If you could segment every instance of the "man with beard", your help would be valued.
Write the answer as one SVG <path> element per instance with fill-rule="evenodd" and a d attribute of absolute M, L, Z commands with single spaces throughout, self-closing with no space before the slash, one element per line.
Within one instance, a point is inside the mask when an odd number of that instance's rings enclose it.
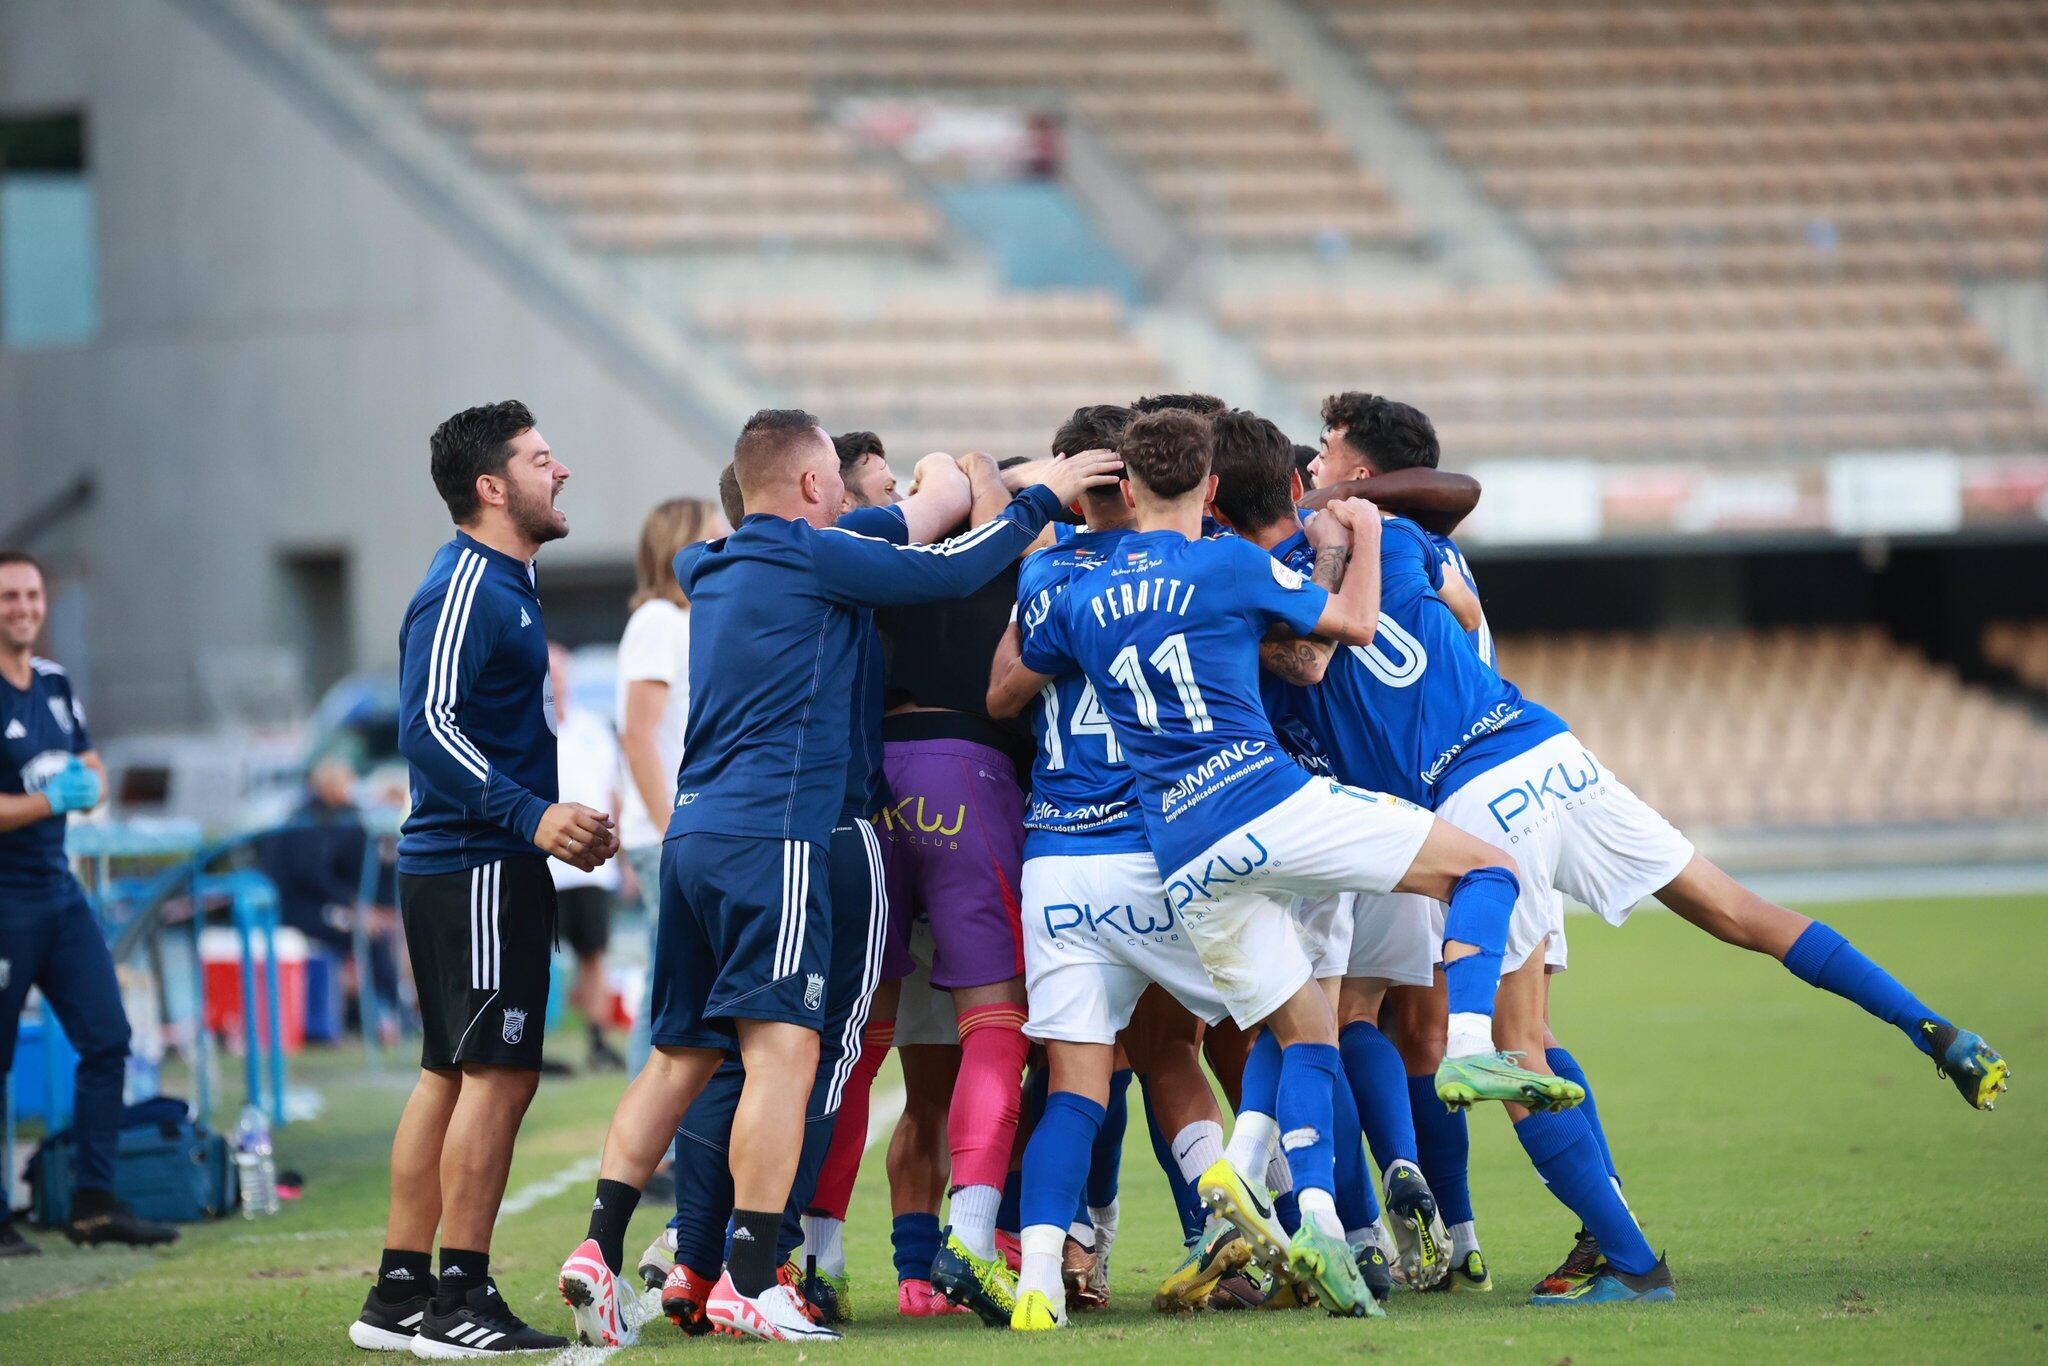
<path fill-rule="evenodd" d="M 546 637 L 532 566 L 540 546 L 567 534 L 567 521 L 553 504 L 571 471 L 556 459 L 524 404 L 508 401 L 462 411 L 441 424 L 431 439 L 430 472 L 458 530 L 436 554 L 407 611 L 401 639 L 400 748 L 410 767 L 411 808 L 399 842 L 399 898 L 423 1023 L 422 1069 L 393 1138 L 391 1206 L 379 1275 L 349 1336 L 359 1347 L 448 1356 L 561 1348 L 567 1340 L 533 1330 L 503 1301 L 489 1275 L 489 1244 L 517 1133 L 541 1070 L 556 902 L 547 856 L 589 872 L 610 858 L 619 846 L 611 815 L 556 799 L 558 780 Z M 428 1266 L 437 1225 L 442 1239 L 438 1282 Z"/>

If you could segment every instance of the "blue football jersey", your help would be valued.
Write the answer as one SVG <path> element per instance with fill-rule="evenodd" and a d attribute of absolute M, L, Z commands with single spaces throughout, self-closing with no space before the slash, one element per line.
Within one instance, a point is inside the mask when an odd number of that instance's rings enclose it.
<path fill-rule="evenodd" d="M 72 756 L 93 749 L 83 711 L 72 690 L 67 673 L 53 661 L 33 656 L 29 686 L 25 690 L 0 677 L 0 792 L 16 795 L 41 792 L 46 784 L 68 765 Z M 0 894 L 11 896 L 54 891 L 70 886 L 71 877 L 64 851 L 67 816 L 52 815 L 0 834 Z"/>
<path fill-rule="evenodd" d="M 1266 675 L 1265 696 L 1279 730 L 1301 730 L 1328 760 L 1338 781 L 1405 799 L 1433 809 L 1468 778 L 1529 749 L 1567 728 L 1553 712 L 1526 699 L 1480 658 L 1469 636 L 1436 592 L 1446 571 L 1446 560 L 1425 532 L 1407 519 L 1385 519 L 1381 539 L 1381 603 L 1378 630 L 1371 645 L 1338 648 L 1321 683 L 1305 689 Z M 1313 552 L 1299 532 L 1272 552 L 1293 568 L 1312 565 Z"/>
<path fill-rule="evenodd" d="M 1450 537 L 1432 532 L 1424 532 L 1428 539 L 1440 554 L 1446 570 L 1456 572 L 1476 599 L 1479 595 L 1478 584 L 1469 564 L 1461 550 Z M 1480 624 L 1466 633 L 1482 661 L 1490 667 L 1498 669 L 1494 643 L 1489 624 L 1482 611 Z"/>
<path fill-rule="evenodd" d="M 1299 790 L 1310 777 L 1281 750 L 1260 699 L 1258 651 L 1261 640 L 1275 624 L 1306 636 L 1320 619 L 1329 597 L 1325 590 L 1240 537 L 1190 540 L 1172 530 L 1128 534 L 1100 567 L 1062 592 L 1024 643 L 1024 663 L 1035 671 L 1056 677 L 1079 669 L 1093 686 L 1133 772 L 1149 846 L 1163 877 L 1171 874 Z"/>
<path fill-rule="evenodd" d="M 1141 852 L 1148 848 L 1133 781 L 1120 742 L 1090 680 L 1075 670 L 1061 675 L 1044 687 L 1031 712 L 1036 751 L 1031 777 L 1023 857 Z M 1024 640 L 1046 619 L 1056 598 L 1072 584 L 1104 566 L 1129 533 L 1127 529 L 1079 533 L 1029 557 L 1019 569 L 1018 614 Z"/>

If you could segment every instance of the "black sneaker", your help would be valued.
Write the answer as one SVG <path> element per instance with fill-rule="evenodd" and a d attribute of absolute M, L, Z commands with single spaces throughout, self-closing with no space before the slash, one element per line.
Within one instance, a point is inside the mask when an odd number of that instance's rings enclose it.
<path fill-rule="evenodd" d="M 374 1285 L 367 1296 L 358 1319 L 350 1325 L 349 1338 L 354 1345 L 365 1350 L 411 1352 L 416 1332 L 431 1305 L 431 1290 L 426 1290 L 397 1302 L 388 1302 L 381 1298 Z"/>
<path fill-rule="evenodd" d="M 1410 1288 L 1420 1291 L 1432 1290 L 1445 1279 L 1449 1271 L 1450 1240 L 1431 1191 L 1419 1167 L 1407 1160 L 1396 1160 L 1385 1172 L 1385 1209 L 1394 1238 L 1401 1277 Z"/>
<path fill-rule="evenodd" d="M 22 1235 L 15 1227 L 11 1219 L 0 1220 L 0 1259 L 40 1255 L 41 1249 Z"/>
<path fill-rule="evenodd" d="M 416 1356 L 433 1360 L 486 1356 L 504 1352 L 555 1351 L 570 1345 L 567 1337 L 539 1332 L 520 1319 L 503 1300 L 493 1280 L 469 1290 L 457 1308 L 444 1314 L 429 1308 L 410 1347 Z"/>
<path fill-rule="evenodd" d="M 1384 1305 L 1390 1297 L 1393 1281 L 1392 1269 L 1382 1248 L 1375 1243 L 1365 1243 L 1354 1246 L 1355 1257 L 1362 1278 L 1376 1301 Z"/>
<path fill-rule="evenodd" d="M 155 1246 L 176 1242 L 179 1231 L 170 1225 L 142 1220 L 126 1205 L 107 1192 L 88 1188 L 74 1191 L 70 1216 L 64 1226 L 65 1236 L 76 1245 L 97 1245 L 113 1243 L 131 1246 Z"/>
<path fill-rule="evenodd" d="M 626 1070 L 626 1062 L 623 1056 L 601 1038 L 592 1037 L 586 1059 L 586 1067 L 593 1072 L 622 1072 Z"/>
<path fill-rule="evenodd" d="M 1535 1296 L 1561 1296 L 1582 1285 L 1608 1269 L 1597 1240 L 1588 1229 L 1581 1227 L 1576 1236 L 1574 1246 L 1557 1268 L 1533 1286 L 1531 1293 Z"/>

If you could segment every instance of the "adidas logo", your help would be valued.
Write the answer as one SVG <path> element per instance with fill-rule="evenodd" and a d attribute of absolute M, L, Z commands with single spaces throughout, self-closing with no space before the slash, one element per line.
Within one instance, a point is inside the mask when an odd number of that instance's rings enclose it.
<path fill-rule="evenodd" d="M 26 737 L 26 729 L 18 719 L 13 719 L 8 722 L 5 732 L 5 738 L 12 740 L 22 739 Z"/>
<path fill-rule="evenodd" d="M 459 1266 L 444 1265 L 440 1273 L 441 1279 L 461 1278 L 466 1276 L 465 1271 Z"/>
<path fill-rule="evenodd" d="M 591 1208 L 592 1212 L 600 1211 L 604 1208 L 600 1197 L 594 1198 Z"/>
<path fill-rule="evenodd" d="M 754 1241 L 754 1237 L 745 1226 L 737 1226 L 733 1229 L 732 1236 L 733 1241 Z"/>
<path fill-rule="evenodd" d="M 527 611 L 522 606 L 520 614 L 520 624 L 521 628 L 525 628 L 531 624 L 531 619 Z"/>
<path fill-rule="evenodd" d="M 410 1281 L 415 1279 L 408 1269 L 401 1267 L 392 1270 L 386 1273 L 385 1279 L 397 1281 Z"/>

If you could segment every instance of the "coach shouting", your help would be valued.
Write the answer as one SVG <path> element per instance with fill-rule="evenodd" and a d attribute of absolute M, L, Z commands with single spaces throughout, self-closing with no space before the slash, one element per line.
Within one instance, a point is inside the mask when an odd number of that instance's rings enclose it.
<path fill-rule="evenodd" d="M 462 411 L 441 424 L 431 439 L 431 475 L 458 531 L 436 554 L 408 608 L 402 634 L 400 747 L 410 769 L 411 808 L 399 842 L 399 900 L 423 1021 L 422 1069 L 393 1140 L 391 1207 L 379 1276 L 349 1334 L 357 1346 L 448 1356 L 558 1348 L 567 1340 L 532 1330 L 500 1297 L 488 1273 L 491 1236 L 517 1132 L 540 1075 L 556 902 L 547 855 L 590 871 L 617 852 L 611 816 L 558 800 L 554 705 L 532 560 L 542 545 L 567 535 L 567 519 L 554 505 L 571 471 L 556 459 L 523 403 L 508 401 Z M 430 1274 L 429 1253 L 438 1224 L 442 1236 L 439 1282 Z"/>

